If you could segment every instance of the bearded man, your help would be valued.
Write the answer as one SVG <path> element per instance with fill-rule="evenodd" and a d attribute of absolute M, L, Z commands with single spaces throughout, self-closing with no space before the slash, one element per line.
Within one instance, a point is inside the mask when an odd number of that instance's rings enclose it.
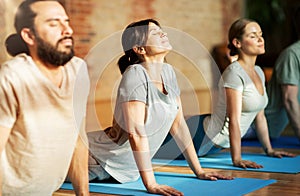
<path fill-rule="evenodd" d="M 72 35 L 73 31 L 69 23 L 69 19 L 62 4 L 54 0 L 25 0 L 19 5 L 15 18 L 15 25 L 16 33 L 9 36 L 6 41 L 7 52 L 14 57 L 1 65 L 0 70 L 0 153 L 1 157 L 0 188 L 0 195 L 52 195 L 62 184 L 67 176 L 72 183 L 77 195 L 88 195 L 88 146 L 85 129 L 85 121 L 87 98 L 89 90 L 89 81 L 86 63 L 81 59 L 74 56 Z"/>

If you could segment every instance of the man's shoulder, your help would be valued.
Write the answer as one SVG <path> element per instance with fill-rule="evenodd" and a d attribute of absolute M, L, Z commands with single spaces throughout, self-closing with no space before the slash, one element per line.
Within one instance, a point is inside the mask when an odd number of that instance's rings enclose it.
<path fill-rule="evenodd" d="M 75 56 L 64 66 L 67 67 L 68 67 L 75 71 L 76 73 L 80 71 L 81 70 L 85 70 L 87 69 L 87 65 L 84 59 L 83 59 L 79 57 Z"/>
<path fill-rule="evenodd" d="M 300 48 L 300 40 L 297 41 L 291 45 L 289 46 L 291 47 L 295 47 Z"/>
<path fill-rule="evenodd" d="M 75 56 L 69 61 L 76 64 L 76 63 L 80 63 L 78 64 L 83 63 L 85 64 L 85 63 L 84 59 L 83 59 L 79 57 Z"/>
<path fill-rule="evenodd" d="M 1 66 L 7 66 L 5 67 L 11 66 L 15 66 L 17 64 L 23 63 L 21 64 L 29 63 L 30 60 L 28 59 L 31 58 L 27 55 L 23 53 L 21 54 L 20 54 L 4 62 Z"/>
<path fill-rule="evenodd" d="M 85 66 L 85 67 L 87 66 L 85 61 L 83 61 L 85 60 L 79 57 L 75 56 L 65 65 L 68 65 L 74 67 L 81 68 L 79 67 Z"/>
<path fill-rule="evenodd" d="M 283 53 L 292 53 L 290 52 L 298 53 L 300 56 L 300 40 L 292 44 L 283 50 Z"/>
<path fill-rule="evenodd" d="M 300 41 L 297 41 L 283 50 L 278 57 L 275 64 L 276 69 L 278 69 L 280 67 L 285 67 L 287 66 L 282 66 L 285 65 L 288 59 L 290 60 L 288 61 L 294 61 L 299 62 L 300 58 Z"/>
<path fill-rule="evenodd" d="M 31 57 L 26 55 L 27 54 L 20 54 L 8 60 L 1 64 L 0 68 L 0 72 L 2 73 L 15 72 L 23 72 L 26 68 L 27 66 L 25 65 L 29 65 L 33 62 L 32 61 Z"/>

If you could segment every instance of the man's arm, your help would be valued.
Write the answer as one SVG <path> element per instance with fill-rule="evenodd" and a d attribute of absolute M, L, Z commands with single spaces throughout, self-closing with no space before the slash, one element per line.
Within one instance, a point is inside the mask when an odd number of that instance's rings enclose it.
<path fill-rule="evenodd" d="M 68 179 L 71 181 L 77 196 L 82 195 L 89 195 L 89 191 L 88 164 L 88 142 L 86 134 L 84 130 L 84 125 L 82 125 L 81 132 L 79 136 L 78 137 L 76 145 L 74 150 L 72 159 L 68 173 Z"/>
<path fill-rule="evenodd" d="M 0 141 L 0 158 L 4 149 L 10 134 L 11 130 L 11 129 L 0 126 L 0 136 L 1 134 Z M 0 196 L 2 195 L 2 167 L 0 164 Z M 1 161 L 0 163 L 1 165 Z"/>
<path fill-rule="evenodd" d="M 290 123 L 295 133 L 300 140 L 300 105 L 298 100 L 298 96 L 299 90 L 298 86 L 294 85 L 284 84 L 285 85 L 281 85 L 283 101 Z"/>

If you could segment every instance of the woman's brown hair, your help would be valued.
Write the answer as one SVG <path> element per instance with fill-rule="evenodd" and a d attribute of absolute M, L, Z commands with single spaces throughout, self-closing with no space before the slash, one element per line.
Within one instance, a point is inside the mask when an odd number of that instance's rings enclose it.
<path fill-rule="evenodd" d="M 241 40 L 244 33 L 245 33 L 245 29 L 246 25 L 252 22 L 256 22 L 254 20 L 243 18 L 236 20 L 231 26 L 229 30 L 228 37 L 228 39 L 229 43 L 227 47 L 228 47 L 230 51 L 230 55 L 233 56 L 237 55 L 238 54 L 238 50 L 232 43 L 235 38 L 239 40 Z"/>
<path fill-rule="evenodd" d="M 143 62 L 143 59 L 134 52 L 133 49 L 135 47 L 141 47 L 146 46 L 146 44 L 148 37 L 149 23 L 153 23 L 160 27 L 160 25 L 156 20 L 152 19 L 144 19 L 146 20 L 142 20 L 135 22 L 134 22 L 128 25 L 123 32 L 122 37 L 122 44 L 123 50 L 125 54 L 119 59 L 118 63 L 121 74 L 123 74 L 127 67 L 133 64 L 135 64 Z"/>

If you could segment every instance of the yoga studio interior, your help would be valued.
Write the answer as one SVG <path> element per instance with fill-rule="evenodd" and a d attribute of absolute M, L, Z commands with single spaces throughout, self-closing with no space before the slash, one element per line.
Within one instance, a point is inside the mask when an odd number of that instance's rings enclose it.
<path fill-rule="evenodd" d="M 262 68 L 265 76 L 267 85 L 272 75 L 275 62 L 281 51 L 300 38 L 297 34 L 293 23 L 295 10 L 300 7 L 300 0 L 109 0 L 63 0 L 67 12 L 74 32 L 75 55 L 84 59 L 87 63 L 91 84 L 90 94 L 87 107 L 86 131 L 104 130 L 112 124 L 118 86 L 121 76 L 117 63 L 123 52 L 121 42 L 121 36 L 125 27 L 132 22 L 143 19 L 152 18 L 159 21 L 162 28 L 167 34 L 173 48 L 166 57 L 166 61 L 174 67 L 180 89 L 183 112 L 186 118 L 195 115 L 213 113 L 213 106 L 221 74 L 224 70 L 234 59 L 229 55 L 228 42 L 228 32 L 232 23 L 239 18 L 249 18 L 258 22 L 262 29 L 265 42 L 265 53 L 257 57 L 256 64 Z M 224 180 L 210 181 L 197 179 L 188 165 L 186 160 L 172 160 L 153 158 L 152 164 L 156 179 L 160 183 L 167 184 L 181 191 L 186 195 L 244 195 L 251 196 L 300 195 L 300 155 L 300 144 L 298 139 L 295 135 L 292 126 L 288 125 L 278 139 L 270 140 L 274 149 L 281 150 L 296 154 L 293 158 L 288 157 L 278 158 L 266 156 L 262 147 L 257 139 L 242 139 L 241 148 L 243 159 L 252 160 L 263 165 L 261 169 L 243 169 L 233 166 L 230 155 L 230 149 L 224 149 L 216 154 L 199 158 L 202 167 L 208 172 L 217 172 L 221 174 L 233 176 L 234 180 Z M 139 181 L 121 184 L 113 181 L 90 182 L 90 195 L 94 196 L 119 195 L 149 195 L 139 178 Z M 13 24 L 16 8 L 23 0 L 0 0 L 0 52 L 0 62 L 3 63 L 11 58 L 5 48 L 5 38 L 15 31 Z M 71 196 L 75 195 L 72 185 L 66 182 L 52 196 Z"/>

